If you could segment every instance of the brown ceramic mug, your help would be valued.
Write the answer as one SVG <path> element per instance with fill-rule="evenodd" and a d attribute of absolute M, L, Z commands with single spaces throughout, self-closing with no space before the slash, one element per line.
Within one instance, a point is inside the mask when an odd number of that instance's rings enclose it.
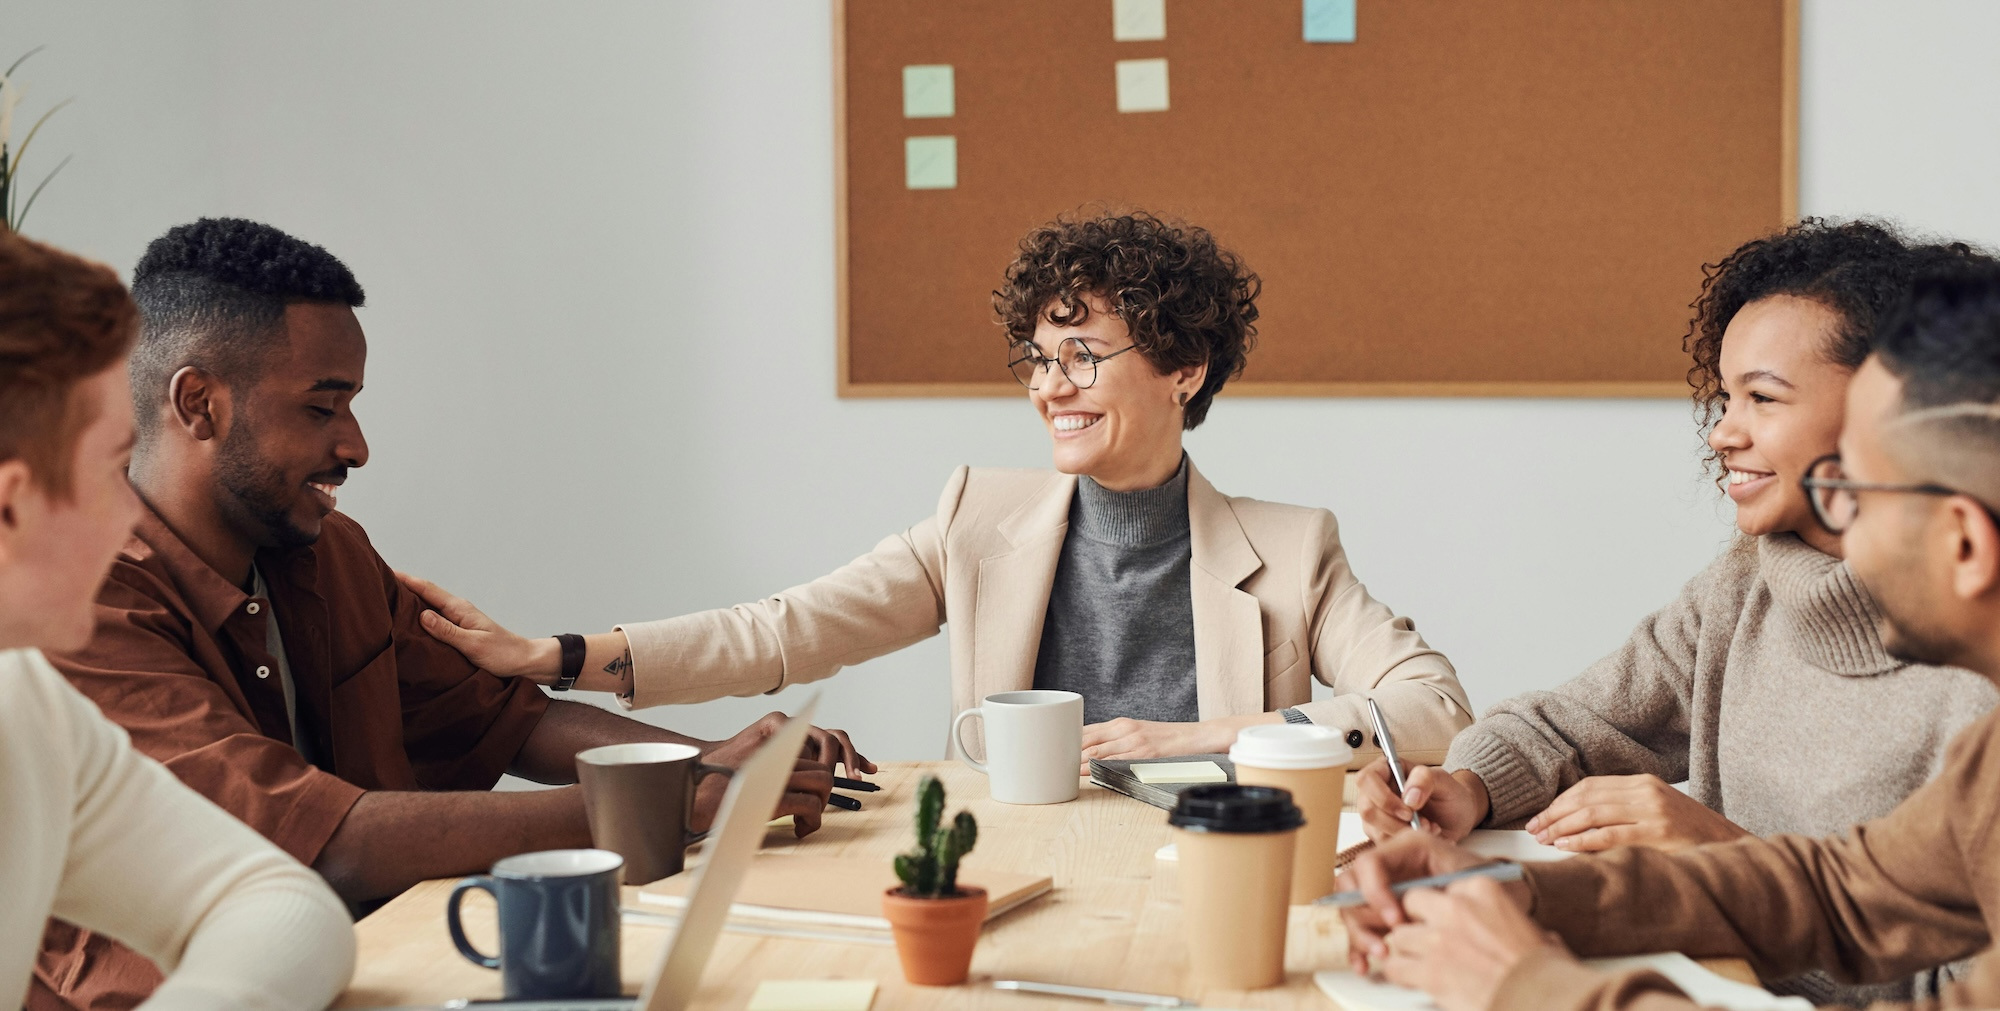
<path fill-rule="evenodd" d="M 674 875 L 685 869 L 685 848 L 697 837 L 690 830 L 697 785 L 705 774 L 731 775 L 731 768 L 700 762 L 701 752 L 691 745 L 647 742 L 604 746 L 579 752 L 576 761 L 594 847 L 619 854 L 624 859 L 623 882 L 634 886 Z"/>

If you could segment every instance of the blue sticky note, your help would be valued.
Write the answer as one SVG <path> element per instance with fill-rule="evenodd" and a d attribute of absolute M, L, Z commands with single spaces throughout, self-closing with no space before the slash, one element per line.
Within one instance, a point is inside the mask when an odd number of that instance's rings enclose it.
<path fill-rule="evenodd" d="M 919 136 L 906 138 L 906 189 L 955 189 L 957 180 L 956 165 L 956 144 L 954 136 Z"/>
<path fill-rule="evenodd" d="M 910 65 L 903 68 L 903 92 L 904 114 L 906 118 L 933 118 L 952 117 L 955 112 L 954 72 L 952 65 Z"/>
<path fill-rule="evenodd" d="M 1353 43 L 1356 38 L 1356 0 L 1303 0 L 1303 36 L 1305 42 L 1336 43 Z"/>

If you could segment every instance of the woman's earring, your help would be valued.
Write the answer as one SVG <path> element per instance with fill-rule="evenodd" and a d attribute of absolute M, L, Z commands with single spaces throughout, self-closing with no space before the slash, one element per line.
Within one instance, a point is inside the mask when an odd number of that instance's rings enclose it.
<path fill-rule="evenodd" d="M 1177 397 L 1177 405 L 1184 408 L 1188 402 L 1189 396 L 1186 392 L 1180 392 Z"/>

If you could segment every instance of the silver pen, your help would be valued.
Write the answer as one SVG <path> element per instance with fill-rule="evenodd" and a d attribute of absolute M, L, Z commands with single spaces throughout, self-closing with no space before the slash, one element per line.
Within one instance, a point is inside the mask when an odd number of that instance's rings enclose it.
<path fill-rule="evenodd" d="M 1377 742 L 1388 764 L 1400 798 L 1407 794 L 1407 781 L 1384 718 L 1375 700 L 1368 697 L 1367 703 Z M 1413 811 L 1410 821 L 1411 828 L 1422 830 L 1421 818 Z"/>
<path fill-rule="evenodd" d="M 1501 882 L 1520 881 L 1523 875 L 1521 864 L 1511 862 L 1501 862 L 1481 865 L 1445 874 L 1405 881 L 1391 886 L 1390 891 L 1399 897 L 1409 891 L 1428 888 L 1441 889 L 1459 880 L 1478 877 L 1488 878 Z M 1348 908 L 1365 905 L 1366 899 L 1360 891 L 1341 891 L 1314 900 L 1314 905 Z"/>
<path fill-rule="evenodd" d="M 1145 1007 L 1187 1009 L 1198 1009 L 1198 1005 L 1181 997 L 1020 980 L 994 980 L 992 985 L 995 989 L 1051 996 L 1101 1001 L 1106 1003 Z"/>

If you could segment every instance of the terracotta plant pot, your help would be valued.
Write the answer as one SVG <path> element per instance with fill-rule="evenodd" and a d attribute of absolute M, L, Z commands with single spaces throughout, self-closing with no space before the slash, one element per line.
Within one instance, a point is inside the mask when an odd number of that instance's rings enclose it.
<path fill-rule="evenodd" d="M 959 984 L 967 979 L 971 958 L 986 916 L 989 895 L 983 888 L 965 887 L 955 896 L 940 898 L 915 898 L 905 895 L 900 887 L 886 890 L 883 897 L 884 916 L 890 921 L 906 981 L 920 985 L 941 986 Z"/>

